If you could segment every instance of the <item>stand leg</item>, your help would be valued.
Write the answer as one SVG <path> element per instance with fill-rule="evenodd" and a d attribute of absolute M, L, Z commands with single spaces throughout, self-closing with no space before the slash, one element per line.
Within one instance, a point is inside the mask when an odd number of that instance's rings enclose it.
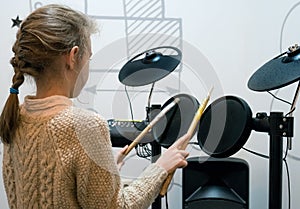
<path fill-rule="evenodd" d="M 160 157 L 161 153 L 161 146 L 155 141 L 154 140 L 151 144 L 152 150 L 151 148 L 152 152 L 151 157 L 152 157 L 151 160 L 152 163 L 156 162 L 156 160 Z M 155 200 L 152 205 L 152 209 L 161 209 L 161 197 L 158 196 Z"/>
<path fill-rule="evenodd" d="M 270 129 L 271 127 L 270 136 L 270 151 L 269 156 L 270 154 L 269 165 L 269 209 L 281 209 L 282 207 L 282 168 L 283 142 L 283 138 L 271 130 L 275 130 L 281 122 L 282 120 L 282 114 L 279 118 L 277 113 L 270 115 Z"/>

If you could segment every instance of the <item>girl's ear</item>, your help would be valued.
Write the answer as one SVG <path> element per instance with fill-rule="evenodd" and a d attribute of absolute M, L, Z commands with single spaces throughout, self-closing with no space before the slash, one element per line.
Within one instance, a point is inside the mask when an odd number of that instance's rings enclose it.
<path fill-rule="evenodd" d="M 69 56 L 67 58 L 67 63 L 70 67 L 71 70 L 73 70 L 75 66 L 76 60 L 78 56 L 79 51 L 79 47 L 78 46 L 74 46 L 70 51 Z"/>

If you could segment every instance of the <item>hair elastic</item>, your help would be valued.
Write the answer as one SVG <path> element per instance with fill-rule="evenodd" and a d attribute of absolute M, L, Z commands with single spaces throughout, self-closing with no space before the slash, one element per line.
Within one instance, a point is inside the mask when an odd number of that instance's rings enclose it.
<path fill-rule="evenodd" d="M 19 90 L 11 87 L 10 89 L 10 93 L 13 94 L 19 94 Z"/>

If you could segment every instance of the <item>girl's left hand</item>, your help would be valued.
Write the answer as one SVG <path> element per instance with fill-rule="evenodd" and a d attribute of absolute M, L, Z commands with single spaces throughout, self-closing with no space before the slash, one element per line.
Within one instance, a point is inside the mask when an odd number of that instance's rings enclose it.
<path fill-rule="evenodd" d="M 128 147 L 128 145 L 127 145 L 123 147 L 118 153 L 116 157 L 116 162 L 118 170 L 120 171 L 125 162 L 123 161 L 125 157 L 124 152 L 125 154 L 125 152 Z"/>

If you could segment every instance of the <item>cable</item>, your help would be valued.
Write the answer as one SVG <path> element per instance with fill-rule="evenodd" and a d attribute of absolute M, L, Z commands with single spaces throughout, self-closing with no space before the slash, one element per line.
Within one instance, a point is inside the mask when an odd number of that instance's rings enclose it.
<path fill-rule="evenodd" d="M 290 176 L 287 160 L 286 160 L 288 153 L 288 147 L 286 144 L 286 149 L 285 154 L 283 158 L 283 162 L 284 162 L 286 168 L 287 178 L 287 185 L 288 189 L 287 187 L 288 193 L 288 209 L 292 208 L 291 207 L 291 188 L 290 184 L 291 184 L 290 180 Z M 269 156 L 259 153 L 243 147 L 242 149 L 243 149 L 248 152 L 263 158 L 268 159 L 269 159 Z"/>
<path fill-rule="evenodd" d="M 287 175 L 287 179 L 288 193 L 288 209 L 292 208 L 291 207 L 291 194 L 290 181 L 290 177 L 288 165 L 286 159 L 282 160 L 284 161 L 286 169 Z"/>
<path fill-rule="evenodd" d="M 173 182 L 174 180 L 171 181 L 174 183 L 170 184 L 170 186 L 169 190 L 171 190 L 173 186 L 179 186 L 177 187 L 182 188 L 182 185 L 178 183 L 175 183 Z M 166 209 L 168 209 L 169 208 L 168 203 L 168 195 L 167 197 L 168 192 L 167 192 L 164 197 L 165 197 L 165 201 Z"/>
<path fill-rule="evenodd" d="M 152 151 L 150 147 L 149 149 L 149 145 L 148 143 L 146 144 L 139 144 L 135 147 L 136 151 L 136 153 L 139 157 L 146 158 L 150 157 L 152 153 Z"/>
<path fill-rule="evenodd" d="M 286 51 L 282 53 L 273 58 L 273 60 L 278 58 L 288 53 Z"/>
<path fill-rule="evenodd" d="M 283 160 L 286 160 L 288 153 L 289 150 L 287 145 L 286 147 L 285 154 L 283 158 Z"/>
<path fill-rule="evenodd" d="M 280 89 L 279 89 L 275 92 L 276 93 L 272 95 L 271 93 L 272 97 L 272 99 L 270 103 L 270 107 L 269 112 L 273 111 L 272 110 L 273 105 L 274 101 L 275 100 L 274 95 L 277 95 L 278 94 Z"/>
<path fill-rule="evenodd" d="M 194 145 L 198 145 L 198 143 L 196 142 L 188 142 L 188 144 Z"/>
<path fill-rule="evenodd" d="M 285 113 L 285 117 L 286 117 L 295 111 L 296 107 L 292 107 L 294 108 L 286 114 Z"/>
<path fill-rule="evenodd" d="M 147 158 L 151 156 L 151 148 L 148 147 L 148 144 L 138 144 L 135 148 L 137 156 L 144 158 Z M 125 90 L 129 105 L 130 109 L 130 111 L 132 122 L 134 126 L 137 130 L 142 131 L 142 130 L 139 126 L 138 128 L 134 119 L 132 104 L 128 93 L 126 85 L 125 86 Z"/>
<path fill-rule="evenodd" d="M 130 109 L 131 119 L 134 126 L 137 130 L 142 131 L 141 128 L 137 127 L 137 126 L 134 119 L 133 110 L 131 101 L 128 93 L 126 85 L 125 85 L 124 89 L 125 87 L 125 92 L 127 97 Z"/>
<path fill-rule="evenodd" d="M 131 101 L 127 90 L 127 86 L 125 84 L 124 89 L 125 87 L 125 92 L 127 97 L 130 109 L 130 112 L 132 121 L 134 121 L 133 111 Z"/>
<path fill-rule="evenodd" d="M 151 104 L 151 100 L 154 87 L 155 83 L 156 82 L 153 82 L 151 88 L 148 98 L 148 107 L 149 109 L 151 105 L 149 104 Z"/>
<path fill-rule="evenodd" d="M 268 159 L 269 159 L 269 156 L 256 152 L 251 150 L 244 147 L 241 148 L 248 152 L 263 158 Z"/>
<path fill-rule="evenodd" d="M 147 113 L 146 118 L 147 122 L 150 122 L 151 120 L 150 116 L 151 112 L 153 109 L 151 107 L 151 101 L 152 95 L 154 88 L 155 82 L 152 83 L 152 84 L 148 98 L 147 106 L 146 111 L 146 115 Z"/>
<path fill-rule="evenodd" d="M 169 209 L 168 202 L 168 196 L 166 192 L 165 197 L 165 201 L 166 209 Z"/>
<path fill-rule="evenodd" d="M 292 208 L 291 207 L 291 195 L 290 180 L 290 176 L 287 160 L 286 160 L 288 153 L 289 149 L 288 148 L 288 140 L 287 142 L 285 154 L 283 158 L 283 161 L 285 164 L 287 176 L 287 185 L 288 189 L 287 187 L 288 193 L 288 209 Z"/>
<path fill-rule="evenodd" d="M 278 97 L 269 91 L 266 91 L 276 99 L 283 102 L 288 104 L 291 105 L 293 104 L 285 100 Z"/>
<path fill-rule="evenodd" d="M 289 170 L 287 162 L 285 158 L 287 155 L 288 150 L 287 152 L 286 150 L 285 157 L 283 159 L 284 164 L 285 164 L 287 176 L 287 180 L 288 194 L 288 209 L 290 209 L 291 203 L 291 192 L 290 181 L 290 177 Z M 256 152 L 243 147 L 243 149 L 251 153 L 266 159 L 269 159 L 269 157 L 260 153 L 258 153 Z"/>

